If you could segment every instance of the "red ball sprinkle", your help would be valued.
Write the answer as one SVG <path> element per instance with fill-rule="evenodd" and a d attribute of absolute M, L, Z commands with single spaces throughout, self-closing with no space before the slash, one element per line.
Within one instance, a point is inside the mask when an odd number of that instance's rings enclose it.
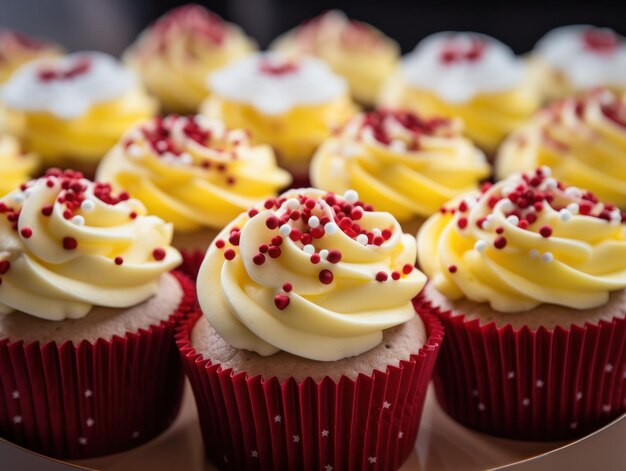
<path fill-rule="evenodd" d="M 331 249 L 328 254 L 327 258 L 327 262 L 335 264 L 339 262 L 342 258 L 342 255 L 340 251 L 336 249 Z"/>
<path fill-rule="evenodd" d="M 413 270 L 414 267 L 410 264 L 405 264 L 402 269 L 402 272 L 406 275 L 410 274 Z"/>
<path fill-rule="evenodd" d="M 317 264 L 321 261 L 321 257 L 320 256 L 318 253 L 315 253 L 311 255 L 310 258 L 311 263 L 316 264 Z"/>
<path fill-rule="evenodd" d="M 236 254 L 235 250 L 231 248 L 229 248 L 224 251 L 224 256 L 226 260 L 232 260 L 235 258 Z"/>
<path fill-rule="evenodd" d="M 67 250 L 73 250 L 77 248 L 78 244 L 78 243 L 75 238 L 69 237 L 65 237 L 62 241 L 63 248 Z"/>
<path fill-rule="evenodd" d="M 375 236 L 373 239 L 373 244 L 377 246 L 381 246 L 384 242 L 385 241 L 383 237 L 381 236 Z"/>
<path fill-rule="evenodd" d="M 270 198 L 265 201 L 263 207 L 264 205 L 264 208 L 269 210 L 270 209 L 274 207 L 275 201 L 275 200 Z"/>
<path fill-rule="evenodd" d="M 503 227 L 500 227 L 496 228 L 495 232 L 498 234 L 502 234 L 504 232 L 504 228 Z"/>
<path fill-rule="evenodd" d="M 250 208 L 248 212 L 248 216 L 251 218 L 257 215 L 258 214 L 258 210 L 255 208 Z"/>
<path fill-rule="evenodd" d="M 117 256 L 116 258 L 115 256 L 114 263 L 117 265 L 122 265 L 124 261 L 122 257 L 121 256 Z"/>
<path fill-rule="evenodd" d="M 270 229 L 275 229 L 280 225 L 280 221 L 276 216 L 272 215 L 273 216 L 269 216 L 266 220 L 266 226 Z"/>
<path fill-rule="evenodd" d="M 9 270 L 11 265 L 9 261 L 7 260 L 0 260 L 0 275 L 4 275 Z"/>
<path fill-rule="evenodd" d="M 290 231 L 289 237 L 293 242 L 299 241 L 302 234 L 301 233 L 298 229 L 294 228 L 292 228 L 291 233 Z"/>
<path fill-rule="evenodd" d="M 219 249 L 220 249 L 224 248 L 225 244 L 225 241 L 221 239 L 219 239 L 215 242 L 215 246 Z"/>
<path fill-rule="evenodd" d="M 276 258 L 280 257 L 281 253 L 281 249 L 277 246 L 275 245 L 271 245 L 268 250 L 268 254 L 270 257 L 275 259 Z"/>
<path fill-rule="evenodd" d="M 152 253 L 155 260 L 160 261 L 164 259 L 166 254 L 166 251 L 162 248 L 155 248 Z"/>
<path fill-rule="evenodd" d="M 329 270 L 325 269 L 320 271 L 318 276 L 321 283 L 325 284 L 329 284 L 333 282 L 334 277 L 333 273 Z"/>
<path fill-rule="evenodd" d="M 468 221 L 466 217 L 460 217 L 457 222 L 457 226 L 461 229 L 463 229 L 467 227 Z"/>
<path fill-rule="evenodd" d="M 53 206 L 51 205 L 44 205 L 46 206 L 42 207 L 41 212 L 44 216 L 49 216 L 52 214 L 53 210 Z"/>
<path fill-rule="evenodd" d="M 393 271 L 391 274 L 391 278 L 396 281 L 400 279 L 401 277 L 401 276 L 400 272 L 396 271 Z"/>
<path fill-rule="evenodd" d="M 539 230 L 540 235 L 545 238 L 549 238 L 552 234 L 553 231 L 551 227 L 546 225 L 542 226 L 541 226 Z"/>
<path fill-rule="evenodd" d="M 392 235 L 392 231 L 388 229 L 384 229 L 381 234 L 385 241 L 390 239 Z"/>
<path fill-rule="evenodd" d="M 503 249 L 506 245 L 507 241 L 505 240 L 507 239 L 502 236 L 500 236 L 496 238 L 494 242 L 494 247 L 497 249 Z"/>
<path fill-rule="evenodd" d="M 271 238 L 271 244 L 275 246 L 279 246 L 282 245 L 283 239 L 280 235 L 278 235 Z"/>
<path fill-rule="evenodd" d="M 305 205 L 308 209 L 313 209 L 316 205 L 316 201 L 313 199 L 310 198 L 306 200 Z"/>
<path fill-rule="evenodd" d="M 266 259 L 264 255 L 261 253 L 256 253 L 258 254 L 254 255 L 252 259 L 253 261 L 256 265 L 260 265 L 264 264 Z"/>
<path fill-rule="evenodd" d="M 230 234 L 229 239 L 229 243 L 234 246 L 238 246 L 240 241 L 240 232 L 238 231 L 234 231 Z"/>
<path fill-rule="evenodd" d="M 276 307 L 280 310 L 284 310 L 289 305 L 290 301 L 290 297 L 284 294 L 279 294 L 274 297 L 274 302 Z"/>
<path fill-rule="evenodd" d="M 31 237 L 32 235 L 32 229 L 31 229 L 27 227 L 23 227 L 20 232 L 21 236 L 27 239 Z"/>
<path fill-rule="evenodd" d="M 376 275 L 375 277 L 377 282 L 383 282 L 387 281 L 388 277 L 387 273 L 383 272 L 384 271 L 379 271 Z"/>
<path fill-rule="evenodd" d="M 448 267 L 448 271 L 451 273 L 456 273 L 457 271 L 457 266 L 455 265 L 451 265 Z"/>
<path fill-rule="evenodd" d="M 285 282 L 282 287 L 283 291 L 287 292 L 291 292 L 293 288 L 292 284 L 288 282 Z"/>
<path fill-rule="evenodd" d="M 129 215 L 130 219 L 136 219 L 138 215 L 137 214 L 137 213 L 133 211 Z"/>
<path fill-rule="evenodd" d="M 259 252 L 263 254 L 268 252 L 269 248 L 270 247 L 266 244 L 260 244 L 258 248 Z"/>

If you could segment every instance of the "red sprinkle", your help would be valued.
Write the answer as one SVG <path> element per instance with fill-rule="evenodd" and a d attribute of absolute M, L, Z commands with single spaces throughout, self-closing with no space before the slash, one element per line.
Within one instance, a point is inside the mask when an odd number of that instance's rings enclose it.
<path fill-rule="evenodd" d="M 265 260 L 266 260 L 265 256 L 261 253 L 257 253 L 254 257 L 253 255 L 253 261 L 256 265 L 260 265 L 264 264 Z"/>
<path fill-rule="evenodd" d="M 224 251 L 224 256 L 226 260 L 230 260 L 229 261 L 234 259 L 236 254 L 235 250 L 231 248 L 229 248 Z"/>
<path fill-rule="evenodd" d="M 63 248 L 67 250 L 73 250 L 77 248 L 78 245 L 77 240 L 71 237 L 65 237 L 62 242 Z"/>
<path fill-rule="evenodd" d="M 44 216 L 49 216 L 52 214 L 53 210 L 53 206 L 51 205 L 44 205 L 46 206 L 42 207 L 41 211 Z"/>
<path fill-rule="evenodd" d="M 316 264 L 317 264 L 321 261 L 321 257 L 320 256 L 318 253 L 315 253 L 311 255 L 310 258 L 311 263 Z"/>
<path fill-rule="evenodd" d="M 274 302 L 276 306 L 279 310 L 283 310 L 289 305 L 290 301 L 290 297 L 284 294 L 279 294 L 274 297 Z"/>
<path fill-rule="evenodd" d="M 219 249 L 220 249 L 224 248 L 225 244 L 225 241 L 221 239 L 219 239 L 215 242 L 215 246 Z"/>
<path fill-rule="evenodd" d="M 375 277 L 376 281 L 381 282 L 387 281 L 388 277 L 387 273 L 383 272 L 384 271 L 379 271 L 376 275 Z"/>
<path fill-rule="evenodd" d="M 401 276 L 400 272 L 396 271 L 394 271 L 391 273 L 391 277 L 392 279 L 397 281 L 398 280 L 402 277 Z"/>
<path fill-rule="evenodd" d="M 457 224 L 460 229 L 463 229 L 467 227 L 468 222 L 467 218 L 463 217 L 462 217 L 458 219 Z"/>
<path fill-rule="evenodd" d="M 162 248 L 157 248 L 153 250 L 153 253 L 152 253 L 155 260 L 159 261 L 164 259 L 166 254 L 165 250 Z"/>
<path fill-rule="evenodd" d="M 410 274 L 413 270 L 414 267 L 413 266 L 409 264 L 405 264 L 402 269 L 402 272 L 406 275 Z"/>
<path fill-rule="evenodd" d="M 550 226 L 544 225 L 539 229 L 539 232 L 542 237 L 547 238 L 551 236 L 553 231 L 552 232 L 552 228 Z"/>
<path fill-rule="evenodd" d="M 285 282 L 282 287 L 283 291 L 287 292 L 291 292 L 293 288 L 292 284 L 288 282 Z"/>
<path fill-rule="evenodd" d="M 327 258 L 327 262 L 335 264 L 339 262 L 341 260 L 342 256 L 341 252 L 339 250 L 335 249 L 331 249 L 328 254 Z"/>
<path fill-rule="evenodd" d="M 248 216 L 251 218 L 257 215 L 258 214 L 258 210 L 255 208 L 251 208 L 248 212 Z"/>
<path fill-rule="evenodd" d="M 22 236 L 23 237 L 28 239 L 29 238 L 32 236 L 32 229 L 28 228 L 29 227 L 25 227 L 21 229 L 20 233 Z"/>
<path fill-rule="evenodd" d="M 506 245 L 507 241 L 505 240 L 507 239 L 502 236 L 500 236 L 496 238 L 494 242 L 494 247 L 497 249 L 503 249 Z"/>
<path fill-rule="evenodd" d="M 0 275 L 4 275 L 10 268 L 11 263 L 7 260 L 1 260 L 0 263 Z"/>
<path fill-rule="evenodd" d="M 272 258 L 278 258 L 281 254 L 281 250 L 278 246 L 274 245 L 271 245 L 268 250 L 268 255 Z"/>
<path fill-rule="evenodd" d="M 270 229 L 275 229 L 280 225 L 280 221 L 276 216 L 272 215 L 267 218 L 266 222 L 266 226 Z"/>
<path fill-rule="evenodd" d="M 451 265 L 448 267 L 448 271 L 451 273 L 456 273 L 457 271 L 457 266 L 455 265 Z"/>
<path fill-rule="evenodd" d="M 121 256 L 117 256 L 116 258 L 115 256 L 114 263 L 117 265 L 122 265 L 124 261 L 122 257 Z"/>
<path fill-rule="evenodd" d="M 324 284 L 329 284 L 333 282 L 334 276 L 332 272 L 330 270 L 324 269 L 319 272 L 319 280 Z"/>

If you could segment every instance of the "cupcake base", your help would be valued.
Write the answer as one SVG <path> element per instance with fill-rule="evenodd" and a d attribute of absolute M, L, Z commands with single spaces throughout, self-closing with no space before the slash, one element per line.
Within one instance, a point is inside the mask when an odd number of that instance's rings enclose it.
<path fill-rule="evenodd" d="M 37 452 L 60 458 L 89 458 L 118 452 L 135 447 L 157 436 L 171 424 L 179 410 L 183 381 L 182 372 L 173 339 L 176 323 L 186 318 L 195 307 L 195 292 L 193 284 L 183 275 L 174 273 L 183 293 L 180 303 L 168 319 L 145 328 L 127 332 L 123 337 L 115 334 L 109 339 L 101 338 L 91 341 L 16 341 L 6 338 L 0 340 L 0 433 L 2 437 Z"/>
<path fill-rule="evenodd" d="M 184 367 L 194 391 L 207 455 L 215 465 L 222 469 L 289 469 L 318 470 L 330 465 L 335 469 L 358 470 L 373 466 L 380 470 L 395 470 L 406 460 L 414 446 L 428 384 L 443 336 L 441 325 L 435 316 L 426 313 L 422 318 L 429 338 L 419 352 L 400 362 L 398 366 L 388 366 L 385 371 L 374 370 L 371 374 L 359 374 L 355 379 L 345 376 L 335 379 L 327 376 L 316 380 L 310 377 L 304 379 L 250 376 L 245 372 L 236 373 L 206 359 L 192 347 L 191 333 L 197 319 L 189 319 L 178 328 L 177 340 Z"/>
<path fill-rule="evenodd" d="M 626 410 L 626 316 L 568 327 L 556 326 L 552 328 L 505 325 L 499 326 L 494 322 L 482 323 L 478 318 L 440 309 L 422 297 L 415 303 L 419 313 L 438 316 L 446 329 L 446 338 L 434 375 L 436 396 L 443 409 L 456 420 L 473 429 L 501 437 L 526 440 L 564 440 L 582 436 L 613 420 Z"/>

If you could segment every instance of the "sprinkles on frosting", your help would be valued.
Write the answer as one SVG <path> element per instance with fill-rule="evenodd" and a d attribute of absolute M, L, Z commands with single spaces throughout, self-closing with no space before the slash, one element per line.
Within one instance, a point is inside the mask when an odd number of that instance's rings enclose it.
<path fill-rule="evenodd" d="M 278 211 L 279 215 L 273 214 L 261 216 L 257 208 L 250 209 L 247 214 L 248 218 L 265 217 L 265 226 L 272 231 L 271 237 L 259 245 L 256 253 L 252 258 L 252 262 L 259 267 L 281 257 L 283 243 L 294 243 L 307 257 L 312 265 L 319 267 L 318 278 L 320 283 L 328 285 L 334 282 L 333 267 L 342 262 L 341 250 L 318 248 L 320 241 L 340 231 L 358 243 L 373 249 L 383 246 L 393 235 L 394 227 L 385 227 L 368 229 L 358 224 L 365 214 L 374 211 L 373 207 L 359 200 L 358 194 L 353 190 L 348 190 L 342 196 L 328 192 L 318 198 L 312 198 L 304 194 L 293 193 L 289 198 L 284 197 L 270 198 L 260 204 L 259 208 Z M 214 243 L 215 247 L 221 250 L 226 261 L 231 261 L 237 258 L 241 227 L 231 227 L 228 238 L 217 239 Z M 372 274 L 372 280 L 379 282 L 396 281 L 411 274 L 414 267 L 408 263 L 390 271 L 378 271 Z M 274 301 L 277 309 L 282 310 L 289 306 L 289 293 L 294 289 L 290 280 L 284 280 L 281 292 L 275 295 Z M 331 209 L 332 218 L 323 212 L 322 207 Z"/>

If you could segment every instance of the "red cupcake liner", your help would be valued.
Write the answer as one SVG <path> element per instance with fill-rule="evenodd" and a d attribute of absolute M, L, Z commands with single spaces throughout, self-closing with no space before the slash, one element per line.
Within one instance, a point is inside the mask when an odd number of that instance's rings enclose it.
<path fill-rule="evenodd" d="M 582 436 L 609 422 L 626 411 L 626 318 L 614 318 L 611 322 L 587 323 L 583 326 L 530 329 L 526 326 L 515 330 L 510 324 L 498 328 L 494 322 L 483 325 L 476 319 L 467 321 L 465 315 L 455 315 L 448 311 L 442 311 L 424 299 L 415 301 L 419 313 L 438 315 L 446 329 L 446 337 L 434 375 L 436 396 L 443 409 L 456 420 L 473 429 L 502 437 L 529 440 L 563 440 Z"/>
<path fill-rule="evenodd" d="M 158 435 L 170 425 L 179 411 L 183 382 L 183 375 L 174 340 L 176 324 L 189 316 L 195 305 L 195 291 L 193 283 L 180 273 L 173 273 L 183 288 L 184 296 L 176 312 L 166 321 L 123 337 L 115 336 L 110 340 L 98 339 L 94 344 L 84 340 L 77 345 L 69 341 L 62 344 L 0 340 L 0 433 L 2 437 L 40 453 L 61 458 L 88 458 L 122 451 L 139 445 Z"/>
<path fill-rule="evenodd" d="M 190 380 L 196 400 L 206 452 L 210 460 L 221 469 L 289 470 L 360 470 L 364 469 L 395 470 L 405 461 L 413 449 L 420 421 L 427 388 L 444 334 L 440 320 L 427 313 L 422 315 L 428 334 L 428 341 L 419 351 L 397 367 L 389 366 L 386 372 L 374 371 L 372 375 L 361 374 L 354 380 L 344 376 L 337 383 L 328 377 L 318 382 L 310 378 L 298 383 L 293 377 L 281 382 L 275 377 L 264 380 L 259 376 L 249 378 L 246 373 L 233 374 L 232 369 L 226 369 L 203 358 L 190 344 L 190 335 L 197 318 L 191 318 L 180 326 L 176 338 L 185 371 Z"/>
<path fill-rule="evenodd" d="M 198 272 L 203 261 L 205 256 L 206 251 L 196 250 L 188 250 L 184 249 L 179 251 L 182 256 L 182 263 L 177 269 L 181 271 L 191 279 L 191 280 L 196 281 Z"/>

